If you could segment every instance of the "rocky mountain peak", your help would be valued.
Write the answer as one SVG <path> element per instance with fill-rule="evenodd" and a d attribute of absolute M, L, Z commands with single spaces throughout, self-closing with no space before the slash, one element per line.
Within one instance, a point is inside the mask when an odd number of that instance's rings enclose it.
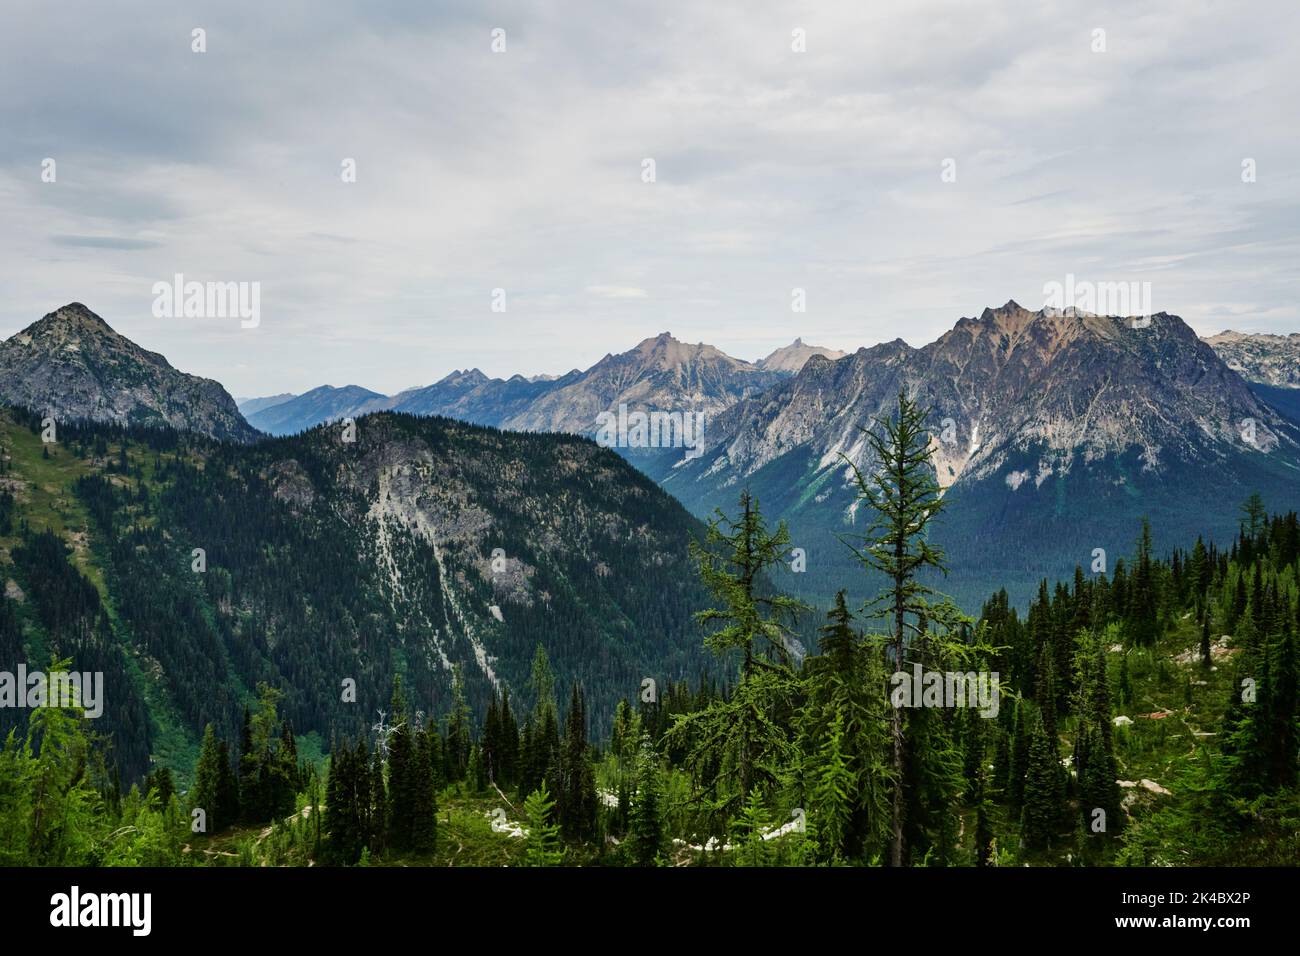
<path fill-rule="evenodd" d="M 162 355 L 147 351 L 111 328 L 107 322 L 81 303 L 73 302 L 47 315 L 0 344 L 0 402 L 53 414 L 58 420 L 83 420 L 130 425 L 158 425 L 200 432 L 216 438 L 240 441 L 250 441 L 256 434 L 241 415 L 233 399 L 218 382 L 178 372 Z"/>
<path fill-rule="evenodd" d="M 778 349 L 757 363 L 764 370 L 797 373 L 815 355 L 831 360 L 835 360 L 844 357 L 847 353 L 817 346 L 806 345 L 800 336 L 789 345 Z"/>
<path fill-rule="evenodd" d="M 113 330 L 104 320 L 81 303 L 72 302 L 50 313 L 18 333 L 13 337 L 23 344 L 40 343 L 74 344 L 84 337 L 119 340 L 124 343 L 130 342 Z"/>

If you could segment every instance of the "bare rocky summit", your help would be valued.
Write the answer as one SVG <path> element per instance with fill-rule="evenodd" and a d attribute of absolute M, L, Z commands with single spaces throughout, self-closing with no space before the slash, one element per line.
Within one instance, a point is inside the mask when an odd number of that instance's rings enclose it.
<path fill-rule="evenodd" d="M 843 357 L 848 353 L 837 350 L 805 344 L 801 338 L 796 338 L 791 344 L 778 349 L 757 363 L 763 370 L 793 373 L 797 373 L 812 356 L 817 355 L 833 361 Z"/>
<path fill-rule="evenodd" d="M 1250 334 L 1226 330 L 1218 334 L 1204 339 L 1220 356 L 1228 366 L 1251 382 L 1277 387 L 1300 388 L 1300 332 L 1287 335 L 1265 334 Z"/>
<path fill-rule="evenodd" d="M 102 318 L 80 303 L 69 303 L 0 343 L 0 402 L 54 415 L 56 421 L 89 421 L 127 425 L 164 426 L 198 432 L 220 440 L 250 441 L 258 434 L 241 416 L 234 400 L 219 382 L 179 372 L 160 354 L 147 351 L 113 330 Z"/>

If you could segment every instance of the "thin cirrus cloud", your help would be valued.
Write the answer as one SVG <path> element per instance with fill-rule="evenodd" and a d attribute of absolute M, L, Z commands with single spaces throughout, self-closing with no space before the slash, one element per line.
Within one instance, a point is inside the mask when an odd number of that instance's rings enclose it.
<path fill-rule="evenodd" d="M 55 235 L 50 238 L 56 245 L 100 249 L 138 250 L 158 247 L 160 243 L 155 241 L 113 236 Z"/>
<path fill-rule="evenodd" d="M 559 7 L 459 0 L 375 4 L 234 0 L 218 5 L 126 0 L 112 5 L 46 6 L 0 29 L 0 258 L 0 333 L 9 334 L 75 298 L 139 343 L 246 396 L 304 391 L 329 380 L 389 392 L 472 366 L 498 376 L 568 372 L 664 330 L 751 359 L 792 338 L 847 351 L 900 336 L 918 346 L 989 304 L 1041 304 L 1044 285 L 1073 272 L 1082 281 L 1151 281 L 1154 303 L 1201 328 L 1227 321 L 1246 331 L 1295 332 L 1300 151 L 1291 115 L 1300 87 L 1291 38 L 1300 33 L 1300 6 L 1279 0 L 1251 5 L 1099 2 L 1085 12 L 1066 0 L 996 5 L 754 2 L 672 0 L 641 9 L 581 0 Z M 261 282 L 261 326 L 154 318 L 151 287 L 180 273 L 200 280 Z M 193 28 L 207 29 L 207 53 L 191 52 Z M 791 289 L 804 288 L 807 312 L 791 312 Z M 57 159 L 57 182 L 41 181 L 44 159 Z M 490 49 L 496 27 L 508 38 L 504 54 Z M 1245 159 L 1256 162 L 1257 182 L 1241 181 Z M 1106 52 L 1092 52 L 1096 28 L 1105 29 Z M 493 311 L 494 289 L 505 290 L 506 312 Z M 341 180 L 344 161 L 355 161 L 356 182 Z M 655 159 L 655 181 L 643 180 L 644 159 Z M 940 179 L 949 158 L 957 179 Z"/>
<path fill-rule="evenodd" d="M 648 296 L 647 290 L 637 287 L 608 285 L 588 285 L 585 290 L 587 294 L 598 298 L 613 299 L 642 299 Z"/>

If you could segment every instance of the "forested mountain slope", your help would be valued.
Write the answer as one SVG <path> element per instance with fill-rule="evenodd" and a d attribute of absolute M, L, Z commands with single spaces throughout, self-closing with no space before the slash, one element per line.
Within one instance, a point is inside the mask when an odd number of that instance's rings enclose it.
<path fill-rule="evenodd" d="M 700 605 L 701 589 L 688 563 L 687 542 L 699 526 L 679 505 L 615 454 L 577 437 L 511 434 L 448 420 L 385 413 L 361 419 L 347 435 L 342 424 L 251 446 L 221 444 L 177 432 L 69 426 L 52 445 L 40 442 L 38 421 L 13 412 L 2 428 L 10 495 L 2 572 L 12 584 L 2 603 L 7 656 L 41 662 L 51 652 L 73 657 L 75 667 L 105 670 L 110 707 L 101 727 L 114 732 L 128 778 L 142 773 L 152 752 L 163 762 L 186 763 L 205 724 L 236 740 L 242 711 L 260 681 L 284 690 L 281 711 L 299 734 L 355 734 L 375 721 L 398 674 L 416 702 L 430 714 L 446 706 L 454 668 L 462 670 L 468 700 L 477 708 L 497 689 L 508 688 L 526 705 L 530 662 L 539 643 L 554 660 L 560 693 L 581 682 L 599 725 L 608 726 L 613 703 L 651 677 L 660 682 L 696 675 L 708 662 L 689 614 Z M 355 681 L 355 703 L 344 700 L 345 681 Z"/>

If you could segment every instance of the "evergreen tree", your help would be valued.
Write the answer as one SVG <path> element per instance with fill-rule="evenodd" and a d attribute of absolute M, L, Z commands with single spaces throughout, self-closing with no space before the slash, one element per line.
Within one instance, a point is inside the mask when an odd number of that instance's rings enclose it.
<path fill-rule="evenodd" d="M 501 730 L 497 694 L 493 692 L 489 700 L 489 707 L 484 722 L 480 756 L 484 775 L 488 779 L 497 780 L 500 774 Z"/>
<path fill-rule="evenodd" d="M 1144 517 L 1136 566 L 1133 577 L 1129 600 L 1128 624 L 1130 637 L 1135 646 L 1144 647 L 1154 645 L 1157 637 L 1157 596 L 1151 552 L 1152 548 L 1150 524 Z"/>
<path fill-rule="evenodd" d="M 803 604 L 787 596 L 769 593 L 764 577 L 767 569 L 784 562 L 790 539 L 784 523 L 770 534 L 756 502 L 746 490 L 740 495 L 740 516 L 733 522 L 719 511 L 709 523 L 705 543 L 692 542 L 691 551 L 700 564 L 701 578 L 723 607 L 706 609 L 695 616 L 702 625 L 718 627 L 705 638 L 705 645 L 721 657 L 739 660 L 739 680 L 729 699 L 715 698 L 699 711 L 677 716 L 665 744 L 670 749 L 680 746 L 687 750 L 686 764 L 702 787 L 702 797 L 714 827 L 725 830 L 726 821 L 744 805 L 753 789 L 774 787 L 795 755 L 785 721 L 796 686 L 787 645 L 790 624 Z"/>
<path fill-rule="evenodd" d="M 824 742 L 818 753 L 809 793 L 809 811 L 815 814 L 819 837 L 830 852 L 832 863 L 842 860 L 855 823 L 857 782 L 850 768 L 845 749 L 843 712 L 836 711 Z"/>
<path fill-rule="evenodd" d="M 369 776 L 364 763 L 358 766 L 357 751 L 346 740 L 334 746 L 326 787 L 325 810 L 325 827 L 331 859 L 343 865 L 352 865 L 360 859 L 365 846 L 366 836 L 362 807 L 369 804 Z"/>
<path fill-rule="evenodd" d="M 381 750 L 376 747 L 371 760 L 369 784 L 370 788 L 369 804 L 370 809 L 367 845 L 373 854 L 382 856 L 386 848 L 388 833 L 388 796 L 385 781 L 384 764 Z"/>
<path fill-rule="evenodd" d="M 191 797 L 191 807 L 203 809 L 206 817 L 207 832 L 214 833 L 224 828 L 230 821 L 224 819 L 221 804 L 220 789 L 222 781 L 222 760 L 212 723 L 205 728 L 198 761 L 194 773 L 194 785 Z"/>
<path fill-rule="evenodd" d="M 635 796 L 631 804 L 628 842 L 633 861 L 639 866 L 656 866 L 664 845 L 659 763 L 647 734 L 641 741 L 637 761 L 636 785 Z"/>
<path fill-rule="evenodd" d="M 1047 849 L 1060 830 L 1065 802 L 1064 785 L 1056 741 L 1048 736 L 1039 713 L 1035 708 L 1031 713 L 1028 761 L 1025 783 L 1021 838 L 1026 847 L 1037 850 Z"/>
<path fill-rule="evenodd" d="M 511 786 L 517 781 L 519 741 L 519 730 L 510 706 L 510 694 L 508 688 L 503 688 L 501 709 L 499 738 L 500 744 L 500 776 L 499 781 L 503 787 Z"/>
<path fill-rule="evenodd" d="M 1023 806 L 1025 782 L 1029 763 L 1030 733 L 1029 704 L 1022 700 L 1016 702 L 1007 781 L 1005 789 L 1007 800 L 1013 808 Z"/>
<path fill-rule="evenodd" d="M 525 844 L 525 865 L 537 867 L 556 866 L 562 861 L 563 853 L 559 841 L 559 829 L 553 822 L 554 804 L 544 782 L 538 789 L 529 794 L 524 803 L 524 813 L 528 831 Z"/>
<path fill-rule="evenodd" d="M 417 812 L 419 781 L 416 738 L 424 735 L 416 733 L 409 720 L 399 677 L 394 683 L 390 706 L 392 711 L 391 726 L 387 736 L 388 802 L 387 816 L 388 834 L 388 846 L 398 853 L 409 851 L 414 847 L 414 823 Z"/>
<path fill-rule="evenodd" d="M 570 842 L 582 842 L 593 837 L 596 829 L 597 801 L 594 771 L 588 753 L 584 699 L 579 686 L 575 684 L 572 689 L 569 710 L 567 715 L 563 747 L 558 767 L 558 780 L 556 804 L 557 815 L 563 837 Z"/>
<path fill-rule="evenodd" d="M 214 826 L 209 817 L 209 827 L 224 828 L 236 822 L 241 816 L 238 776 L 233 766 L 230 751 L 226 742 L 223 740 L 218 743 L 218 775 L 216 789 L 216 804 L 217 822 Z"/>
<path fill-rule="evenodd" d="M 167 767 L 159 767 L 146 777 L 145 790 L 157 802 L 160 807 L 165 807 L 175 793 L 175 788 L 171 772 Z"/>
<path fill-rule="evenodd" d="M 928 542 L 929 523 L 944 509 L 940 489 L 930 458 L 930 438 L 925 423 L 927 414 L 900 388 L 896 418 L 876 419 L 876 429 L 863 432 L 876 464 L 866 475 L 847 455 L 842 458 L 852 469 L 857 499 L 873 520 L 860 545 L 852 549 L 867 570 L 882 574 L 888 585 L 868 606 L 872 616 L 887 622 L 892 666 L 905 673 L 911 663 L 906 655 L 913 639 L 926 635 L 926 663 L 941 666 L 970 654 L 972 649 L 951 640 L 949 634 L 963 619 L 954 606 L 923 582 L 925 573 L 946 571 L 943 552 Z M 891 716 L 893 788 L 889 861 L 894 867 L 906 864 L 907 807 L 919 803 L 907 789 L 920 780 L 916 770 L 937 755 L 924 751 L 920 732 L 909 741 L 906 722 L 930 723 L 924 707 L 907 711 L 895 706 Z M 938 734 L 930 734 L 931 741 L 938 742 Z"/>
<path fill-rule="evenodd" d="M 458 664 L 454 669 L 452 686 L 453 694 L 452 708 L 446 719 L 446 762 L 445 773 L 447 781 L 454 782 L 464 780 L 467 774 L 471 743 L 471 732 L 468 706 L 465 699 L 462 667 Z"/>
<path fill-rule="evenodd" d="M 767 812 L 759 793 L 754 791 L 746 802 L 735 822 L 732 839 L 734 850 L 732 861 L 735 866 L 746 867 L 761 867 L 768 864 L 770 858 L 767 842 L 763 837 L 769 828 Z"/>
<path fill-rule="evenodd" d="M 412 797 L 409 825 L 410 831 L 410 847 L 417 853 L 431 853 L 436 849 L 437 833 L 437 804 L 434 786 L 433 753 L 433 736 L 428 733 L 416 733 L 415 739 L 416 744 L 412 764 L 412 778 L 410 782 Z"/>
<path fill-rule="evenodd" d="M 804 660 L 802 687 L 804 703 L 796 718 L 806 809 L 819 822 L 818 833 L 825 856 L 847 860 L 882 850 L 888 838 L 891 808 L 890 793 L 893 774 L 890 764 L 891 743 L 888 728 L 891 715 L 886 696 L 881 648 L 878 642 L 868 641 L 854 630 L 852 617 L 840 592 L 821 632 L 821 655 Z"/>
<path fill-rule="evenodd" d="M 980 867 L 990 866 L 994 856 L 994 845 L 995 837 L 990 816 L 991 808 L 987 793 L 987 774 L 982 766 L 976 779 L 974 801 L 976 808 L 975 849 L 976 865 Z"/>

